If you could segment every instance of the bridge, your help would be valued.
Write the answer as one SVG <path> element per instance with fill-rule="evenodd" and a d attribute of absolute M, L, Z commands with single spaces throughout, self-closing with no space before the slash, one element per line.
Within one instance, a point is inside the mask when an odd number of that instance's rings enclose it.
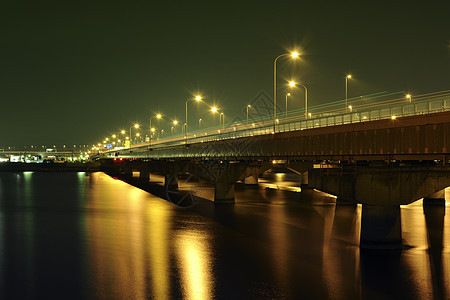
<path fill-rule="evenodd" d="M 363 208 L 360 247 L 392 249 L 401 247 L 400 206 L 424 198 L 424 204 L 445 205 L 444 189 L 450 185 L 450 140 L 450 91 L 416 96 L 413 100 L 395 96 L 391 98 L 381 95 L 362 100 L 345 109 L 335 108 L 341 104 L 337 103 L 309 110 L 315 114 L 279 115 L 276 120 L 269 117 L 244 122 L 224 123 L 221 127 L 195 131 L 176 136 L 136 143 L 126 148 L 104 149 L 98 153 L 106 169 L 130 176 L 133 171 L 139 171 L 141 180 L 148 181 L 151 172 L 164 175 L 166 191 L 177 189 L 179 174 L 191 174 L 214 183 L 215 187 L 214 203 L 234 203 L 234 185 L 240 179 L 250 186 L 255 186 L 261 173 L 273 167 L 273 163 L 282 163 L 291 170 L 302 175 L 302 187 L 317 189 L 337 196 L 337 203 L 361 203 Z"/>

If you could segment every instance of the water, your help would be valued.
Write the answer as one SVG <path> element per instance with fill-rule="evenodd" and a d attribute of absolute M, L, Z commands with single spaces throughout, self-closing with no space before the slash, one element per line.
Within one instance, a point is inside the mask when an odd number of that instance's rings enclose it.
<path fill-rule="evenodd" d="M 334 196 L 314 191 L 298 192 L 296 175 L 290 174 L 270 174 L 261 179 L 260 190 L 236 189 L 236 204 L 215 206 L 208 200 L 201 201 L 191 209 L 179 208 L 167 201 L 101 173 L 0 173 L 0 299 L 167 299 L 172 298 L 201 299 L 224 298 L 229 299 L 268 298 L 361 299 L 400 298 L 411 299 L 450 298 L 449 217 L 441 207 L 431 207 L 424 211 L 420 201 L 402 208 L 402 224 L 405 249 L 400 252 L 375 252 L 359 251 L 359 238 L 361 207 L 336 205 Z M 190 183 L 203 198 L 212 198 L 213 190 L 209 183 Z M 265 189 L 266 185 L 276 189 Z"/>

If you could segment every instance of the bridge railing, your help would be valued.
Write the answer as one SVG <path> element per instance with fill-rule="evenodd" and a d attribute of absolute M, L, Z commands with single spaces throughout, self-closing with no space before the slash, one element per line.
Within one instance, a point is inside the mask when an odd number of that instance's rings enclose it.
<path fill-rule="evenodd" d="M 445 91 L 416 96 L 410 102 L 403 97 L 396 97 L 385 100 L 379 97 L 372 97 L 375 101 L 358 100 L 353 102 L 358 104 L 351 108 L 351 112 L 346 112 L 342 105 L 342 101 L 323 106 L 321 110 L 312 108 L 314 115 L 310 118 L 306 119 L 303 111 L 298 111 L 296 115 L 290 115 L 287 119 L 283 120 L 284 116 L 280 115 L 281 122 L 277 122 L 275 127 L 273 121 L 273 117 L 269 116 L 255 120 L 251 120 L 248 124 L 226 124 L 226 128 L 209 128 L 204 130 L 192 132 L 186 137 L 180 135 L 169 137 L 155 141 L 137 144 L 133 145 L 132 148 L 158 148 L 186 144 L 190 144 L 255 136 L 270 134 L 274 133 L 274 126 L 276 132 L 284 132 L 339 125 L 353 123 L 395 118 L 408 116 L 450 111 L 450 91 Z"/>

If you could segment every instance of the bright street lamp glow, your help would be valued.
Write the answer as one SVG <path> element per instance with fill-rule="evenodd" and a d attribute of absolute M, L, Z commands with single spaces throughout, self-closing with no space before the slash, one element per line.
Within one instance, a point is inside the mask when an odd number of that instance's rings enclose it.
<path fill-rule="evenodd" d="M 391 119 L 394 120 L 396 119 L 396 116 L 392 116 Z"/>
<path fill-rule="evenodd" d="M 299 53 L 297 52 L 292 52 L 291 55 L 293 58 L 297 58 L 299 55 Z"/>
<path fill-rule="evenodd" d="M 125 134 L 125 130 L 121 130 L 121 134 Z"/>
<path fill-rule="evenodd" d="M 200 96 L 196 96 L 195 99 L 197 101 L 199 101 L 203 98 Z"/>
<path fill-rule="evenodd" d="M 177 125 L 178 123 L 177 119 L 176 121 L 175 119 L 173 122 L 174 125 Z"/>
<path fill-rule="evenodd" d="M 155 130 L 155 128 L 151 128 L 151 131 L 154 132 Z"/>
<path fill-rule="evenodd" d="M 112 138 L 116 138 L 116 137 L 115 133 L 113 136 L 112 134 Z"/>
<path fill-rule="evenodd" d="M 139 137 L 140 135 L 140 133 L 136 133 L 136 136 Z"/>
<path fill-rule="evenodd" d="M 157 114 L 156 117 L 159 119 L 162 117 L 161 114 Z"/>
<path fill-rule="evenodd" d="M 211 110 L 213 113 L 217 112 L 217 108 L 216 107 L 212 107 Z"/>
<path fill-rule="evenodd" d="M 294 81 L 290 81 L 289 84 L 290 87 L 294 87 L 296 83 Z"/>
<path fill-rule="evenodd" d="M 352 76 L 350 73 L 348 76 L 347 74 L 347 78 L 350 78 L 348 79 L 352 78 Z"/>
<path fill-rule="evenodd" d="M 135 124 L 134 126 L 135 128 L 139 128 L 139 124 Z"/>
<path fill-rule="evenodd" d="M 291 96 L 291 94 L 289 93 L 287 93 L 287 96 Z"/>

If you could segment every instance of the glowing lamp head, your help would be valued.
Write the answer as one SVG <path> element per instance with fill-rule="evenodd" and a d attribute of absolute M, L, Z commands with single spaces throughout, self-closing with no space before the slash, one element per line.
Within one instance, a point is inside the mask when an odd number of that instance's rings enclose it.
<path fill-rule="evenodd" d="M 151 131 L 154 132 L 155 130 L 155 128 L 151 128 Z"/>
<path fill-rule="evenodd" d="M 247 105 L 248 108 L 252 108 L 251 107 L 250 103 L 249 105 Z"/>
<path fill-rule="evenodd" d="M 178 123 L 177 119 L 176 121 L 175 119 L 173 122 L 174 125 L 177 125 Z"/>
<path fill-rule="evenodd" d="M 406 98 L 410 99 L 411 98 L 411 94 L 408 94 L 407 93 Z"/>
<path fill-rule="evenodd" d="M 139 137 L 140 135 L 140 133 L 136 133 L 136 136 Z"/>
<path fill-rule="evenodd" d="M 396 116 L 392 116 L 391 119 L 394 120 L 396 119 Z"/>
<path fill-rule="evenodd" d="M 112 135 L 112 138 L 116 138 L 116 135 Z"/>
<path fill-rule="evenodd" d="M 157 114 L 156 117 L 159 119 L 162 117 L 161 114 Z"/>
<path fill-rule="evenodd" d="M 290 87 L 294 87 L 296 84 L 294 81 L 290 81 L 289 84 Z"/>
<path fill-rule="evenodd" d="M 352 75 L 350 74 L 345 77 L 349 79 L 352 78 Z"/>
<path fill-rule="evenodd" d="M 292 52 L 291 55 L 293 58 L 297 58 L 299 55 L 299 53 L 297 52 Z"/>
<path fill-rule="evenodd" d="M 121 134 L 125 134 L 125 130 L 121 130 Z"/>
<path fill-rule="evenodd" d="M 139 128 L 139 124 L 135 124 L 134 126 L 136 129 Z"/>
<path fill-rule="evenodd" d="M 288 96 L 291 96 L 291 94 L 289 93 L 285 94 Z"/>
<path fill-rule="evenodd" d="M 217 108 L 216 107 L 212 107 L 211 110 L 213 113 L 217 112 Z"/>
<path fill-rule="evenodd" d="M 201 96 L 196 96 L 195 99 L 196 101 L 200 101 L 202 99 Z"/>

